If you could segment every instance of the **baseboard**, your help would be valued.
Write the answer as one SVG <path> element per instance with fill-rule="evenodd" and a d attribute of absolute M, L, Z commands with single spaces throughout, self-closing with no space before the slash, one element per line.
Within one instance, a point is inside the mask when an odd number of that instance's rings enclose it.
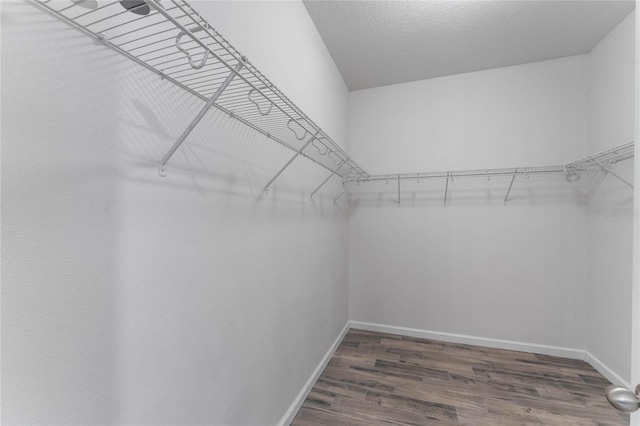
<path fill-rule="evenodd" d="M 348 321 L 331 346 L 301 390 L 281 420 L 278 424 L 282 426 L 289 425 L 293 420 L 298 411 L 302 405 L 318 379 L 329 362 L 339 345 L 350 328 L 350 324 Z"/>
<path fill-rule="evenodd" d="M 623 386 L 629 389 L 633 389 L 629 382 L 625 380 L 588 351 L 586 353 L 586 361 L 601 374 L 611 382 L 616 385 Z"/>
<path fill-rule="evenodd" d="M 350 328 L 372 331 L 436 340 L 457 343 L 511 350 L 535 353 L 574 359 L 585 360 L 585 350 L 554 346 L 528 343 L 472 336 L 459 334 L 439 332 L 417 329 L 385 325 L 355 321 L 350 321 Z"/>

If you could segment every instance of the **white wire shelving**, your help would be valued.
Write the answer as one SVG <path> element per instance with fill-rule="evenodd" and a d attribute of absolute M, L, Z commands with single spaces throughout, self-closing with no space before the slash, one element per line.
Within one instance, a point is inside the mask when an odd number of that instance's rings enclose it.
<path fill-rule="evenodd" d="M 242 55 L 195 10 L 184 0 L 107 1 L 95 0 L 35 0 L 36 3 L 111 48 L 206 102 L 205 106 L 159 162 L 159 174 L 165 177 L 167 163 L 210 108 L 215 107 L 294 152 L 293 156 L 265 186 L 267 190 L 278 176 L 300 155 L 327 169 L 331 173 L 315 192 L 333 176 L 368 179 L 367 172 Z"/>
<path fill-rule="evenodd" d="M 397 181 L 399 202 L 401 189 L 400 182 L 404 180 L 445 179 L 444 200 L 446 205 L 449 184 L 454 178 L 503 176 L 512 177 L 505 197 L 505 204 L 517 176 L 563 174 L 568 181 L 578 180 L 581 174 L 596 171 L 610 174 L 631 187 L 634 187 L 610 169 L 613 165 L 634 156 L 634 143 L 630 142 L 565 165 L 492 169 L 459 170 L 431 172 L 370 175 L 241 54 L 185 0 L 32 0 L 37 4 L 114 50 L 206 102 L 203 108 L 159 162 L 159 174 L 165 177 L 167 163 L 210 108 L 214 107 L 293 151 L 293 155 L 264 187 L 266 191 L 286 168 L 299 157 L 304 157 L 331 172 L 326 179 L 311 193 L 311 197 L 334 176 L 342 177 L 344 189 L 334 200 L 344 195 L 353 184 L 380 181 Z"/>
<path fill-rule="evenodd" d="M 577 181 L 582 174 L 592 172 L 602 172 L 613 176 L 633 189 L 633 184 L 621 177 L 610 168 L 617 163 L 634 157 L 634 142 L 629 142 L 564 165 L 489 169 L 475 169 L 412 173 L 378 174 L 371 175 L 367 178 L 349 177 L 345 178 L 345 189 L 339 196 L 345 193 L 353 184 L 380 181 L 397 182 L 398 201 L 400 203 L 401 181 L 416 181 L 432 179 L 447 179 L 444 188 L 444 203 L 447 204 L 449 182 L 459 178 L 485 177 L 489 179 L 493 177 L 510 177 L 511 179 L 504 199 L 505 203 L 508 201 L 511 190 L 515 181 L 518 176 L 549 175 L 564 175 L 565 179 L 570 182 Z"/>

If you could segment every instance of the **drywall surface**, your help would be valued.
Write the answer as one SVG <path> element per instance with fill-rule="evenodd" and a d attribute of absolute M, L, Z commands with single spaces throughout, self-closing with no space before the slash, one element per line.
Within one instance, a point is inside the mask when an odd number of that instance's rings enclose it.
<path fill-rule="evenodd" d="M 633 190 L 613 176 L 593 176 L 593 187 L 588 206 L 589 287 L 588 298 L 588 351 L 624 380 L 630 380 L 632 262 L 633 230 Z M 635 49 L 634 14 L 632 13 L 600 43 L 589 53 L 589 147 L 591 151 L 600 151 L 634 140 L 634 119 Z M 629 160 L 613 166 L 611 170 L 625 180 L 633 182 L 633 161 Z"/>
<path fill-rule="evenodd" d="M 633 251 L 634 255 L 633 260 L 632 321 L 633 321 L 632 330 L 631 373 L 631 383 L 640 383 L 640 215 L 636 214 L 633 217 Z M 635 31 L 635 78 L 636 82 L 635 91 L 635 141 L 640 141 L 640 31 Z M 636 211 L 640 211 L 640 175 L 634 172 L 634 206 Z M 630 424 L 640 424 L 640 412 L 638 410 L 630 415 Z M 640 28 L 640 13 L 636 13 L 635 18 L 635 24 L 636 28 Z M 634 158 L 635 165 L 640 171 L 640 155 Z"/>
<path fill-rule="evenodd" d="M 202 107 L 204 103 L 131 62 L 27 2 L 2 2 L 2 424 L 277 424 L 347 322 L 347 220 L 344 206 L 332 204 L 341 187 L 339 180 L 331 181 L 310 203 L 309 194 L 329 173 L 301 158 L 283 174 L 266 197 L 261 188 L 293 154 L 217 111 L 208 114 L 169 163 L 167 178 L 158 178 L 157 163 Z M 348 92 L 303 5 L 298 2 L 192 2 L 230 41 L 245 32 L 237 47 L 273 80 L 339 143 L 347 140 Z M 281 60 L 293 52 L 296 59 Z"/>
<path fill-rule="evenodd" d="M 584 349 L 586 345 L 586 216 L 583 204 L 583 185 L 567 183 L 562 176 L 535 178 L 517 177 L 507 204 L 503 203 L 511 177 L 501 178 L 482 177 L 450 180 L 444 206 L 445 180 L 403 182 L 399 205 L 396 182 L 356 185 L 350 197 L 350 317 L 354 321 L 564 348 Z M 360 91 L 351 92 L 350 146 L 353 155 L 373 173 L 437 171 L 564 164 L 587 154 L 587 57 L 583 55 L 554 60 Z"/>

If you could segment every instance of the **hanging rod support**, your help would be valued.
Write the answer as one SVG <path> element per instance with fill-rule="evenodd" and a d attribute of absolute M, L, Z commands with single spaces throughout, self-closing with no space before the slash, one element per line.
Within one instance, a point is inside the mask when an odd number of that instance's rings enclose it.
<path fill-rule="evenodd" d="M 351 181 L 338 196 L 334 198 L 334 203 L 344 194 L 345 194 L 350 187 L 358 181 L 356 178 L 355 180 Z"/>
<path fill-rule="evenodd" d="M 610 170 L 611 169 L 607 167 L 603 167 L 603 173 L 604 171 L 606 176 L 606 174 L 610 174 L 628 186 L 633 189 L 634 188 L 633 184 L 632 184 L 615 173 Z"/>
<path fill-rule="evenodd" d="M 450 174 L 451 173 L 447 172 L 446 177 L 446 181 L 444 197 L 444 205 L 446 205 L 447 201 L 448 190 L 449 178 Z"/>
<path fill-rule="evenodd" d="M 516 168 L 515 170 L 509 186 L 504 201 L 505 206 L 506 204 L 511 190 L 517 174 L 518 172 Z"/>
<path fill-rule="evenodd" d="M 313 197 L 318 190 L 323 186 L 340 170 L 346 162 L 347 161 L 346 159 L 342 161 L 342 162 L 339 166 L 339 167 L 334 170 L 311 194 L 311 198 L 313 198 Z"/>
<path fill-rule="evenodd" d="M 166 176 L 166 164 L 191 132 L 215 103 L 216 101 L 244 65 L 243 61 L 238 63 L 235 68 L 235 71 L 230 73 L 225 80 L 219 87 L 203 108 L 170 149 L 161 160 L 159 169 L 159 173 L 162 177 Z"/>
<path fill-rule="evenodd" d="M 265 193 L 269 189 L 272 184 L 290 165 L 304 150 L 316 137 L 319 133 L 317 131 L 316 135 L 312 136 L 289 160 L 264 187 Z"/>

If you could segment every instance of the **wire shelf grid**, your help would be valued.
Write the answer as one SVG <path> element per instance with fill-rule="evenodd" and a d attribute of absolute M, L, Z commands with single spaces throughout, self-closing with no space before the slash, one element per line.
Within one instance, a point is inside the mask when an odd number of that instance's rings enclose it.
<path fill-rule="evenodd" d="M 570 181 L 575 176 L 589 172 L 597 172 L 608 171 L 609 167 L 619 162 L 634 157 L 634 141 L 597 153 L 577 161 L 572 162 L 565 165 L 488 169 L 475 169 L 412 173 L 378 174 L 372 175 L 364 179 L 356 176 L 347 178 L 346 182 L 358 181 L 357 182 L 401 180 L 434 179 L 449 179 L 469 177 L 487 177 L 500 176 L 511 177 L 515 175 L 520 175 L 524 176 L 537 175 L 564 174 Z"/>
<path fill-rule="evenodd" d="M 216 100 L 214 106 L 275 141 L 343 178 L 357 177 L 367 179 L 369 174 L 240 53 L 185 0 L 147 0 L 127 10 L 117 1 L 97 1 L 98 7 L 91 9 L 83 8 L 80 0 L 34 0 L 40 5 L 117 51 L 207 102 L 220 88 L 224 89 Z M 145 15 L 136 14 L 134 9 L 148 7 L 150 12 Z"/>

